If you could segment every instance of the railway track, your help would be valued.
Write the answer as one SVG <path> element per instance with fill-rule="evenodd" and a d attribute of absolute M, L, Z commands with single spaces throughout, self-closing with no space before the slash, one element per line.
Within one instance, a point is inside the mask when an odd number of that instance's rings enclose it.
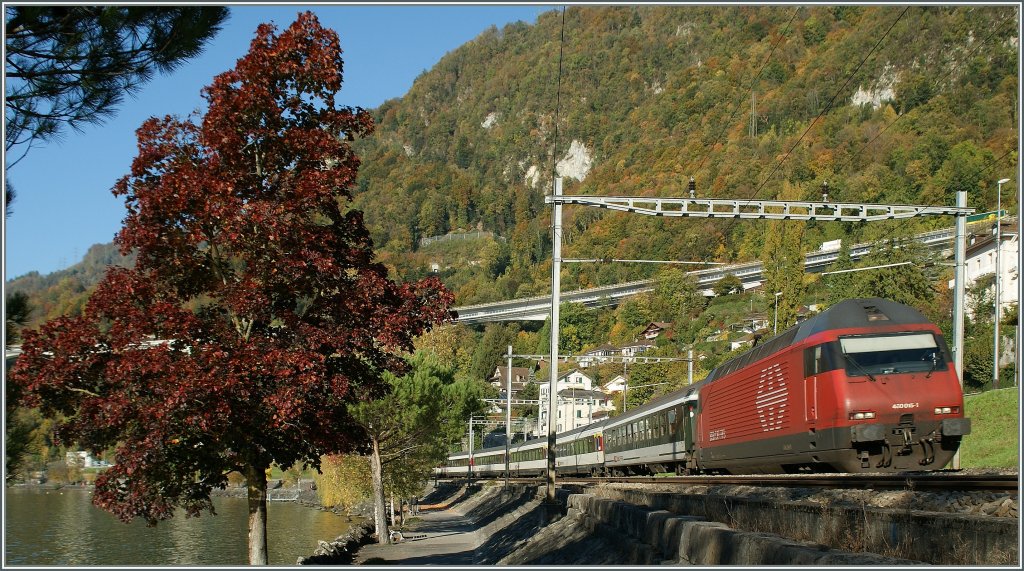
<path fill-rule="evenodd" d="M 937 491 L 991 491 L 1014 492 L 1019 490 L 1019 475 L 973 475 L 950 472 L 932 472 L 927 473 L 879 474 L 844 474 L 701 476 L 655 477 L 648 476 L 581 478 L 575 477 L 559 477 L 558 484 L 566 485 L 586 486 L 611 483 L 637 484 L 641 486 L 656 485 L 740 485 L 764 487 L 794 487 L 852 489 Z M 509 478 L 512 483 L 544 483 L 543 478 Z M 480 480 L 505 481 L 501 478 L 481 478 Z"/>

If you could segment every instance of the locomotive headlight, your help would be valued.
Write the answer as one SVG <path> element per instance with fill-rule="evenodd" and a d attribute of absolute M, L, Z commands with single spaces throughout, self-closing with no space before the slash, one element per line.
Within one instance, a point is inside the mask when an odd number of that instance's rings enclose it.
<path fill-rule="evenodd" d="M 872 411 L 861 411 L 857 412 L 850 413 L 850 420 L 861 420 L 872 419 L 876 417 L 876 413 Z"/>
<path fill-rule="evenodd" d="M 939 414 L 950 414 L 954 412 L 954 407 L 936 407 L 934 410 L 934 414 L 938 415 Z"/>

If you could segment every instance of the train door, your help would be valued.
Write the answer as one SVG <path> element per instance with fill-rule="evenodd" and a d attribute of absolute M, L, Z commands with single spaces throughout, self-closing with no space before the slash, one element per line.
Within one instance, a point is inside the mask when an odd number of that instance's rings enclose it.
<path fill-rule="evenodd" d="M 817 420 L 818 401 L 817 386 L 817 376 L 812 376 L 804 380 L 805 421 L 810 425 L 814 425 Z"/>
<path fill-rule="evenodd" d="M 817 375 L 825 370 L 823 362 L 826 357 L 823 353 L 825 348 L 824 344 L 805 349 L 804 356 L 804 401 L 805 421 L 810 426 L 815 425 L 818 417 L 818 379 Z"/>
<path fill-rule="evenodd" d="M 697 428 L 696 402 L 688 402 L 683 404 L 683 417 L 682 421 L 683 425 L 683 438 L 684 446 L 687 451 L 693 451 L 694 447 L 695 436 Z"/>

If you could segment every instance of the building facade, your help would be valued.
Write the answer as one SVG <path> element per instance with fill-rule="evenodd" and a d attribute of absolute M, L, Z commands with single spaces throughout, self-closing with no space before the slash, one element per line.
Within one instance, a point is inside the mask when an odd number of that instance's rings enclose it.
<path fill-rule="evenodd" d="M 559 375 L 555 384 L 558 398 L 554 418 L 556 432 L 562 432 L 589 424 L 595 420 L 594 414 L 614 409 L 610 396 L 594 388 L 592 378 L 577 369 L 573 369 Z M 549 420 L 549 401 L 550 381 L 544 381 L 539 386 L 539 427 L 542 433 L 546 433 Z"/>

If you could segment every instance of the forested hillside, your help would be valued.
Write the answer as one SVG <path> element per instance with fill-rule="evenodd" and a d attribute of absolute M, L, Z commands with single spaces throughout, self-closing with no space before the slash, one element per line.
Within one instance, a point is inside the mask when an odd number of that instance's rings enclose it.
<path fill-rule="evenodd" d="M 405 97 L 389 101 L 376 110 L 377 133 L 357 146 L 363 160 L 357 199 L 384 259 L 402 274 L 413 278 L 439 257 L 414 254 L 421 238 L 461 230 L 491 230 L 506 241 L 485 243 L 476 264 L 451 268 L 446 279 L 457 286 L 458 303 L 473 303 L 543 293 L 549 288 L 550 218 L 542 196 L 550 193 L 553 166 L 565 178 L 565 194 L 683 196 L 692 175 L 699 197 L 817 199 L 826 180 L 834 201 L 954 205 L 956 188 L 969 188 L 969 205 L 982 210 L 995 209 L 995 181 L 1016 169 L 1017 11 L 1016 7 L 699 6 L 575 7 L 559 12 L 544 13 L 537 22 L 489 29 L 423 74 Z M 582 208 L 566 208 L 564 256 L 729 261 L 759 259 L 785 226 L 763 222 L 658 219 Z M 825 240 L 893 238 L 954 222 L 943 218 L 921 218 L 909 222 L 800 224 L 780 243 L 814 250 Z M 579 264 L 567 267 L 562 286 L 567 289 L 651 276 L 655 269 L 646 264 Z"/>
<path fill-rule="evenodd" d="M 95 284 L 99 282 L 109 266 L 118 266 L 129 267 L 134 264 L 135 256 L 122 256 L 113 243 L 91 245 L 81 261 L 65 269 L 45 275 L 34 271 L 6 282 L 6 295 L 22 294 L 27 297 L 32 308 L 27 325 L 33 327 L 55 317 L 80 313 L 83 308 Z"/>
<path fill-rule="evenodd" d="M 550 286 L 550 209 L 542 200 L 551 190 L 552 170 L 565 177 L 565 194 L 683 196 L 691 176 L 700 197 L 816 199 L 827 180 L 832 201 L 953 204 L 956 188 L 968 188 L 970 207 L 994 210 L 996 181 L 1017 169 L 1018 8 L 973 6 L 676 6 L 610 7 L 572 6 L 543 14 L 538 21 L 488 29 L 419 76 L 409 93 L 374 110 L 376 133 L 353 144 L 362 160 L 355 207 L 363 210 L 380 256 L 401 279 L 414 279 L 436 269 L 462 304 L 546 293 Z M 829 240 L 861 241 L 899 237 L 953 222 L 942 218 L 863 224 L 649 218 L 580 207 L 565 208 L 564 257 L 716 261 L 774 260 L 781 282 L 784 262 Z M 92 248 L 84 263 L 46 277 L 30 274 L 8 283 L 8 292 L 27 292 L 35 309 L 30 323 L 78 310 L 105 263 L 124 263 L 110 245 Z M 563 290 L 649 277 L 658 270 L 650 264 L 571 264 L 564 267 Z M 422 238 L 478 229 L 494 235 L 419 247 Z M 1004 188 L 1003 207 L 1016 210 L 1016 193 Z M 794 310 L 798 297 L 787 295 L 786 314 Z"/>

